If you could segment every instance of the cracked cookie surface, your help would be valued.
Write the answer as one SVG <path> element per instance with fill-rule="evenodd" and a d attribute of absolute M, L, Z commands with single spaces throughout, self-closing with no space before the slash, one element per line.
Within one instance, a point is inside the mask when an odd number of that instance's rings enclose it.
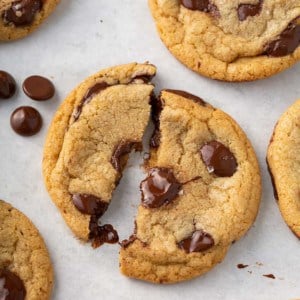
<path fill-rule="evenodd" d="M 279 208 L 285 221 L 292 231 L 300 238 L 300 173 L 300 101 L 299 99 L 282 115 L 275 127 L 272 138 L 269 145 L 267 159 L 274 186 L 274 191 L 277 195 Z"/>
<path fill-rule="evenodd" d="M 268 77 L 286 69 L 300 60 L 300 0 L 287 1 L 283 0 L 236 0 L 232 1 L 214 0 L 149 0 L 149 5 L 156 23 L 160 37 L 174 56 L 191 69 L 201 74 L 214 79 L 229 81 L 248 81 Z"/>
<path fill-rule="evenodd" d="M 125 242 L 120 252 L 120 270 L 127 276 L 158 283 L 171 283 L 193 278 L 206 272 L 223 260 L 230 245 L 243 236 L 255 220 L 261 198 L 261 181 L 259 167 L 253 148 L 244 133 L 234 120 L 222 111 L 214 108 L 196 96 L 180 91 L 164 90 L 154 108 L 156 127 L 150 157 L 145 166 L 148 171 L 148 178 L 141 183 L 142 201 L 136 219 L 136 230 L 129 240 Z"/>
<path fill-rule="evenodd" d="M 49 16 L 58 4 L 60 0 L 0 0 L 0 41 L 8 41 L 22 38 L 26 36 L 32 32 L 39 27 L 42 22 Z"/>
<path fill-rule="evenodd" d="M 8 295 L 9 289 L 13 294 L 17 290 L 11 285 L 7 290 L 7 282 L 9 279 L 15 282 L 20 282 L 17 284 L 19 293 L 13 295 L 17 298 L 8 298 L 11 299 L 41 300 L 46 300 L 50 298 L 53 282 L 53 271 L 48 252 L 43 240 L 38 231 L 28 218 L 19 211 L 0 199 L 0 298 Z M 17 296 L 23 295 L 26 294 L 25 298 L 18 298 Z M 23 284 L 23 291 L 19 286 Z M 6 281 L 2 279 L 6 277 Z M 21 282 L 18 281 L 18 277 Z"/>
<path fill-rule="evenodd" d="M 99 227 L 98 220 L 108 207 L 114 190 L 120 179 L 130 151 L 141 147 L 142 138 L 150 116 L 150 99 L 154 87 L 150 82 L 151 78 L 156 74 L 156 69 L 153 65 L 132 63 L 103 70 L 87 79 L 74 90 L 66 99 L 59 108 L 50 127 L 44 149 L 43 170 L 46 185 L 52 199 L 59 209 L 66 222 L 77 237 L 85 241 L 92 240 L 95 247 L 105 242 L 117 242 L 118 238 L 116 232 L 110 227 L 106 225 Z"/>

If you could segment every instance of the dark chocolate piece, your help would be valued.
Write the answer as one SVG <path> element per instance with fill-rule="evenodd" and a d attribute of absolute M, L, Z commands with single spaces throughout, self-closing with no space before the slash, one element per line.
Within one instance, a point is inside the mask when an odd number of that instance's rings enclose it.
<path fill-rule="evenodd" d="M 23 83 L 23 90 L 25 94 L 29 97 L 34 100 L 41 101 L 47 100 L 53 97 L 55 92 L 55 89 L 53 83 L 48 79 L 44 77 L 35 75 L 36 76 L 31 76 L 26 79 Z"/>
<path fill-rule="evenodd" d="M 250 265 L 246 265 L 241 263 L 237 265 L 237 268 L 241 269 L 246 268 Z"/>
<path fill-rule="evenodd" d="M 240 4 L 238 7 L 238 17 L 240 21 L 243 21 L 247 19 L 248 17 L 257 15 L 261 12 L 262 8 L 263 1 L 261 0 L 256 4 Z"/>
<path fill-rule="evenodd" d="M 181 4 L 185 7 L 191 10 L 197 10 L 205 12 L 209 12 L 211 8 L 211 5 L 209 0 L 181 0 Z"/>
<path fill-rule="evenodd" d="M 237 168 L 237 162 L 232 152 L 226 147 L 221 143 L 217 141 L 212 141 L 203 145 L 200 150 L 202 158 L 209 172 L 214 174 L 220 177 L 230 177 L 236 172 Z"/>
<path fill-rule="evenodd" d="M 272 274 L 266 274 L 262 276 L 272 279 L 276 279 L 276 277 Z"/>
<path fill-rule="evenodd" d="M 140 188 L 142 195 L 142 206 L 149 208 L 157 208 L 168 204 L 177 197 L 180 190 L 182 186 L 177 180 L 174 175 L 172 170 L 167 168 L 155 168 L 151 169 L 147 178 L 141 182 Z"/>
<path fill-rule="evenodd" d="M 160 115 L 163 108 L 163 103 L 161 98 L 161 94 L 159 97 L 156 97 L 154 93 L 152 93 L 150 101 L 151 107 L 151 116 L 154 126 L 154 130 L 152 136 L 150 140 L 150 147 L 154 148 L 158 148 L 160 144 L 161 133 L 160 132 Z"/>
<path fill-rule="evenodd" d="M 196 103 L 200 105 L 205 106 L 206 104 L 206 102 L 200 98 L 194 95 L 184 91 L 178 90 L 166 89 L 168 90 L 164 90 L 164 91 L 178 95 L 187 99 L 193 100 Z"/>
<path fill-rule="evenodd" d="M 198 252 L 202 252 L 207 250 L 214 246 L 214 240 L 212 236 L 202 230 L 197 230 L 189 237 L 185 239 L 178 243 L 178 247 L 183 250 L 187 253 Z"/>
<path fill-rule="evenodd" d="M 16 83 L 13 77 L 8 73 L 4 71 L 0 71 L 0 99 L 6 99 L 10 98 L 15 94 L 16 88 Z"/>
<path fill-rule="evenodd" d="M 97 215 L 99 219 L 106 211 L 109 205 L 109 204 L 103 201 L 98 197 L 88 194 L 74 194 L 73 193 L 72 198 L 73 203 L 75 206 L 81 213 L 91 215 L 95 214 L 96 215 Z"/>
<path fill-rule="evenodd" d="M 12 114 L 10 119 L 10 123 L 13 130 L 18 134 L 24 136 L 31 136 L 39 132 L 42 126 L 42 118 L 40 114 L 35 108 L 28 106 L 24 106 L 17 108 Z"/>
<path fill-rule="evenodd" d="M 270 176 L 273 189 L 274 198 L 278 201 L 279 199 L 277 190 L 274 177 L 270 168 L 268 161 L 266 159 L 267 167 L 268 171 Z"/>
<path fill-rule="evenodd" d="M 0 299 L 7 300 L 24 300 L 26 296 L 26 290 L 23 281 L 15 274 L 6 269 L 0 269 Z"/>
<path fill-rule="evenodd" d="M 15 25 L 16 26 L 23 26 L 30 25 L 34 20 L 36 13 L 40 11 L 41 10 L 43 5 L 43 1 L 41 0 L 18 0 L 13 2 L 10 8 L 3 13 L 3 18 L 5 23 L 11 23 Z"/>

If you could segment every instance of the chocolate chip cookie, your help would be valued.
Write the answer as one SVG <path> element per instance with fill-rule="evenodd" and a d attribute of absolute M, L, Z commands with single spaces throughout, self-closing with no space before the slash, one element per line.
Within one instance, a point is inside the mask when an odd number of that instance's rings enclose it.
<path fill-rule="evenodd" d="M 28 218 L 19 211 L 0 199 L 0 299 L 37 300 L 46 300 L 50 298 L 53 282 L 53 271 L 48 252 L 43 240 L 38 231 Z"/>
<path fill-rule="evenodd" d="M 149 0 L 149 5 L 155 20 L 160 37 L 174 56 L 191 69 L 210 78 L 228 81 L 249 81 L 267 77 L 284 70 L 299 61 L 300 55 L 300 0 L 292 0 L 288 1 L 282 0 L 235 0 L 231 1 L 215 0 Z"/>
<path fill-rule="evenodd" d="M 207 272 L 223 259 L 232 243 L 242 237 L 255 220 L 261 198 L 261 180 L 259 166 L 253 149 L 245 134 L 233 119 L 223 112 L 206 103 L 201 99 L 186 92 L 174 90 L 164 90 L 158 99 L 152 101 L 152 109 L 155 131 L 151 140 L 151 149 L 150 158 L 144 163 L 148 174 L 145 180 L 140 185 L 142 200 L 138 210 L 135 233 L 127 240 L 122 242 L 122 248 L 120 252 L 120 271 L 127 276 L 157 283 L 171 283 L 189 279 Z"/>
<path fill-rule="evenodd" d="M 117 233 L 110 224 L 100 225 L 99 219 L 107 209 L 114 190 L 119 181 L 129 153 L 134 149 L 140 149 L 142 138 L 150 116 L 150 101 L 154 86 L 150 82 L 157 70 L 152 64 L 139 64 L 133 63 L 103 70 L 87 79 L 70 94 L 57 111 L 49 130 L 45 146 L 43 164 L 43 171 L 46 185 L 53 200 L 59 209 L 66 222 L 77 237 L 85 241 L 91 240 L 95 247 L 105 243 L 115 243 L 119 240 Z"/>
<path fill-rule="evenodd" d="M 52 12 L 60 0 L 0 0 L 0 41 L 8 41 L 18 39 L 26 36 L 37 28 Z"/>
<path fill-rule="evenodd" d="M 271 176 L 273 180 L 275 196 L 278 200 L 279 207 L 282 215 L 285 221 L 292 231 L 300 238 L 300 205 L 299 201 L 300 197 L 300 187 L 299 183 L 300 179 L 300 163 L 299 159 L 300 151 L 300 100 L 298 100 L 282 115 L 275 127 L 268 149 L 267 160 Z"/>

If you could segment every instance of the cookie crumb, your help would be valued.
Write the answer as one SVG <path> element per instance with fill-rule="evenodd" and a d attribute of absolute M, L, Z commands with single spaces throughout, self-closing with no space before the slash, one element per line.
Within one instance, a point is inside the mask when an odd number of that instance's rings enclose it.
<path fill-rule="evenodd" d="M 266 274 L 262 276 L 272 279 L 276 279 L 276 277 L 272 274 Z"/>
<path fill-rule="evenodd" d="M 241 263 L 237 265 L 237 268 L 242 269 L 246 268 L 250 265 L 246 265 Z"/>

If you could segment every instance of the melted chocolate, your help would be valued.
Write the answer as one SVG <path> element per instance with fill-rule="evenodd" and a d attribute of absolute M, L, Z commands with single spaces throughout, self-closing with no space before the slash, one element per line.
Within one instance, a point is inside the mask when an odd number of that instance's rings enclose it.
<path fill-rule="evenodd" d="M 41 0 L 18 0 L 13 2 L 10 8 L 4 12 L 3 17 L 5 22 L 8 23 L 12 23 L 16 26 L 21 26 L 30 25 L 33 21 L 37 12 L 41 10 L 43 5 L 43 1 Z"/>
<path fill-rule="evenodd" d="M 28 106 L 24 106 L 17 108 L 12 114 L 10 120 L 11 126 L 14 131 L 20 135 L 25 136 L 31 136 L 39 132 L 42 126 L 42 118 L 40 114 L 35 108 Z"/>
<path fill-rule="evenodd" d="M 16 88 L 16 83 L 13 77 L 8 73 L 4 71 L 0 71 L 0 99 L 6 99 L 10 98 L 15 94 Z"/>
<path fill-rule="evenodd" d="M 276 57 L 280 57 L 285 56 L 291 54 L 297 49 L 300 44 L 300 18 L 297 18 L 297 19 L 290 23 L 286 29 L 282 32 L 278 38 L 267 45 L 265 50 L 265 54 L 269 56 Z"/>
<path fill-rule="evenodd" d="M 200 98 L 194 95 L 184 91 L 179 90 L 175 90 L 167 89 L 168 90 L 164 90 L 167 92 L 178 95 L 187 99 L 193 100 L 196 103 L 200 105 L 205 106 L 206 104 L 206 102 Z"/>
<path fill-rule="evenodd" d="M 203 160 L 208 169 L 209 173 L 213 173 L 220 177 L 230 177 L 236 172 L 237 168 L 237 162 L 234 156 L 230 150 L 221 143 L 217 141 L 212 141 L 202 146 L 200 150 Z"/>
<path fill-rule="evenodd" d="M 174 175 L 172 169 L 162 168 L 154 168 L 150 170 L 148 177 L 145 180 L 141 182 L 140 189 L 142 193 L 142 206 L 149 208 L 157 208 L 168 204 L 177 197 L 180 190 L 182 186 L 177 180 Z"/>
<path fill-rule="evenodd" d="M 122 161 L 122 159 L 123 157 L 131 152 L 133 148 L 137 149 L 141 147 L 140 143 L 133 141 L 122 141 L 115 149 L 111 159 L 111 162 L 113 166 L 118 172 L 122 172 L 122 171 L 124 167 L 124 161 Z"/>
<path fill-rule="evenodd" d="M 154 126 L 154 131 L 150 140 L 150 147 L 154 148 L 158 148 L 160 144 L 161 133 L 160 132 L 160 115 L 163 108 L 163 103 L 160 95 L 158 98 L 157 98 L 154 93 L 152 93 L 150 101 L 151 107 L 151 115 Z"/>
<path fill-rule="evenodd" d="M 272 279 L 276 279 L 276 277 L 272 274 L 266 274 L 262 276 Z"/>
<path fill-rule="evenodd" d="M 214 246 L 214 240 L 212 236 L 202 230 L 197 230 L 191 236 L 186 239 L 185 239 L 178 243 L 178 247 L 183 250 L 187 253 L 198 252 L 202 252 L 207 250 Z"/>
<path fill-rule="evenodd" d="M 260 0 L 258 4 L 240 4 L 238 7 L 238 17 L 240 21 L 243 21 L 247 19 L 248 17 L 257 15 L 261 12 L 262 8 L 263 1 L 261 0 Z"/>
<path fill-rule="evenodd" d="M 24 284 L 22 280 L 15 274 L 5 269 L 1 270 L 0 271 L 0 299 L 7 300 L 24 300 L 26 296 L 26 292 Z"/>
<path fill-rule="evenodd" d="M 237 265 L 237 268 L 241 269 L 246 268 L 250 265 L 241 264 L 241 263 Z"/>
<path fill-rule="evenodd" d="M 99 198 L 95 196 L 87 194 L 74 194 L 73 193 L 72 198 L 73 203 L 75 206 L 81 213 L 91 215 L 95 214 L 99 218 L 105 213 L 109 205 L 109 204 L 103 201 Z"/>

